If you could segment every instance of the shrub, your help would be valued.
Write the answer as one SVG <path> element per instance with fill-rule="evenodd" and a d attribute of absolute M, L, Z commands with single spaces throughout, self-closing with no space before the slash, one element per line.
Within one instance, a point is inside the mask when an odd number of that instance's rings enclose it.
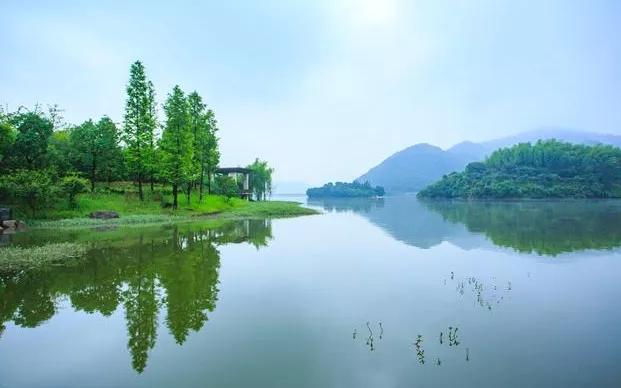
<path fill-rule="evenodd" d="M 68 197 L 69 208 L 76 208 L 76 196 L 81 193 L 86 192 L 88 187 L 89 182 L 86 179 L 78 177 L 77 175 L 70 175 L 61 179 L 60 186 L 62 190 Z"/>
<path fill-rule="evenodd" d="M 228 198 L 234 197 L 239 195 L 239 190 L 238 185 L 235 179 L 226 175 L 221 176 L 217 176 L 214 181 L 214 192 L 217 194 L 222 195 Z"/>
<path fill-rule="evenodd" d="M 12 173 L 3 177 L 0 183 L 1 191 L 9 200 L 18 205 L 27 207 L 31 212 L 32 218 L 36 217 L 36 212 L 54 203 L 58 197 L 59 191 L 58 186 L 54 185 L 51 174 L 47 171 L 16 170 Z"/>

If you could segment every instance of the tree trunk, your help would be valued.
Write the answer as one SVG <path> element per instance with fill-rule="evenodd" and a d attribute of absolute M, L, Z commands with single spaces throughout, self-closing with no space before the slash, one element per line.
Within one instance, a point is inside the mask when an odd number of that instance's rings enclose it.
<path fill-rule="evenodd" d="M 211 195 L 211 172 L 212 171 L 208 170 L 207 175 L 207 191 L 208 195 Z"/>
<path fill-rule="evenodd" d="M 201 165 L 201 169 L 199 185 L 199 202 L 202 203 L 203 197 L 204 176 L 204 167 L 205 166 Z"/>
<path fill-rule="evenodd" d="M 174 182 L 172 186 L 173 194 L 173 209 L 176 210 L 178 206 L 178 185 L 175 183 Z"/>
<path fill-rule="evenodd" d="M 141 173 L 138 173 L 138 183 L 139 195 L 140 201 L 142 201 L 144 200 L 143 191 L 142 182 L 142 178 Z"/>
<path fill-rule="evenodd" d="M 95 184 L 96 166 L 96 158 L 93 154 L 93 159 L 91 169 L 91 192 L 93 192 L 95 188 Z"/>
<path fill-rule="evenodd" d="M 153 171 L 151 171 L 150 178 L 150 190 L 153 194 L 154 190 L 154 175 Z"/>
<path fill-rule="evenodd" d="M 190 205 L 191 194 L 192 186 L 191 182 L 188 182 L 186 196 L 188 205 Z"/>

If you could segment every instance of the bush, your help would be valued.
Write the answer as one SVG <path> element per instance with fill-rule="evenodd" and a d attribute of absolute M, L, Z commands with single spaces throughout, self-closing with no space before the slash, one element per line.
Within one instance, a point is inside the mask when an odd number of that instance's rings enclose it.
<path fill-rule="evenodd" d="M 235 179 L 229 176 L 224 175 L 222 176 L 217 176 L 214 181 L 214 193 L 224 196 L 228 198 L 235 197 L 239 195 L 239 188 L 237 183 Z"/>
<path fill-rule="evenodd" d="M 27 207 L 31 212 L 32 218 L 36 217 L 36 212 L 41 209 L 46 208 L 56 201 L 60 190 L 54 183 L 51 174 L 47 171 L 16 170 L 9 175 L 4 176 L 0 182 L 1 191 L 6 198 L 18 205 Z"/>
<path fill-rule="evenodd" d="M 78 177 L 77 175 L 72 175 L 62 178 L 60 185 L 62 190 L 68 197 L 69 208 L 76 208 L 76 203 L 75 199 L 78 194 L 86 192 L 88 187 L 89 182 L 86 179 Z"/>

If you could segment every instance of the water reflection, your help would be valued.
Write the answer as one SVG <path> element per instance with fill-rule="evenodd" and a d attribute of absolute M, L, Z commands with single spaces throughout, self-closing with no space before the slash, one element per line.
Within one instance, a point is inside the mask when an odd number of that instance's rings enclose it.
<path fill-rule="evenodd" d="M 519 252 L 553 256 L 565 253 L 587 250 L 607 250 L 621 247 L 621 201 L 613 200 L 531 201 L 507 202 L 459 201 L 420 201 L 413 196 L 388 197 L 382 201 L 371 199 L 308 201 L 312 205 L 318 205 L 329 211 L 351 211 L 362 216 L 388 232 L 395 239 L 420 248 L 430 248 L 446 241 L 465 249 L 488 247 L 505 247 Z"/>
<path fill-rule="evenodd" d="M 448 222 L 464 224 L 469 232 L 485 234 L 496 246 L 511 248 L 521 253 L 536 253 L 542 255 L 553 255 L 590 249 L 596 250 L 611 249 L 621 246 L 621 202 L 614 200 L 607 201 L 585 200 L 577 201 L 485 202 L 443 201 L 425 201 L 424 205 L 429 209 L 442 215 L 443 219 Z"/>
<path fill-rule="evenodd" d="M 128 338 L 127 346 L 131 355 L 133 368 L 140 373 L 146 368 L 149 351 L 155 346 L 160 316 L 162 316 L 166 327 L 178 344 L 184 344 L 191 331 L 199 331 L 208 320 L 208 314 L 215 309 L 218 298 L 218 282 L 220 263 L 219 245 L 246 242 L 258 247 L 265 246 L 271 238 L 271 224 L 269 220 L 248 220 L 226 223 L 215 228 L 206 228 L 196 225 L 175 226 L 153 230 L 141 229 L 122 233 L 123 238 L 110 240 L 109 234 L 104 245 L 93 241 L 84 263 L 70 268 L 53 268 L 47 271 L 0 275 L 0 336 L 4 330 L 6 323 L 11 322 L 20 327 L 36 327 L 54 316 L 61 301 L 67 300 L 74 310 L 111 316 L 121 305 L 124 311 Z M 71 237 L 56 234 L 56 239 L 67 239 Z M 90 236 L 96 241 L 96 233 Z M 24 241 L 32 237 L 22 236 Z"/>

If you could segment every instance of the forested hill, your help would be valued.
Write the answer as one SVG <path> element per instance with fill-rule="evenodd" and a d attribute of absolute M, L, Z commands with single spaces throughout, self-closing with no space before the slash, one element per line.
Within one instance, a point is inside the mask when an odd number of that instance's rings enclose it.
<path fill-rule="evenodd" d="M 475 162 L 468 164 L 463 172 L 449 174 L 420 192 L 418 197 L 439 198 L 615 198 L 621 197 L 621 149 L 608 145 L 579 145 L 550 140 L 534 143 L 524 143 L 495 151 L 483 162 Z"/>
<path fill-rule="evenodd" d="M 468 163 L 483 160 L 494 151 L 503 147 L 508 147 L 521 143 L 533 143 L 539 140 L 555 139 L 569 143 L 590 145 L 601 144 L 607 144 L 621 147 L 621 136 L 603 134 L 559 128 L 542 128 L 535 130 L 521 133 L 516 135 L 478 143 L 467 141 L 458 144 L 446 150 L 427 144 L 419 144 L 411 146 L 392 155 L 355 180 L 361 183 L 367 181 L 374 185 L 382 185 L 388 193 L 401 192 L 413 192 L 418 191 L 439 179 L 446 174 L 464 169 Z"/>

